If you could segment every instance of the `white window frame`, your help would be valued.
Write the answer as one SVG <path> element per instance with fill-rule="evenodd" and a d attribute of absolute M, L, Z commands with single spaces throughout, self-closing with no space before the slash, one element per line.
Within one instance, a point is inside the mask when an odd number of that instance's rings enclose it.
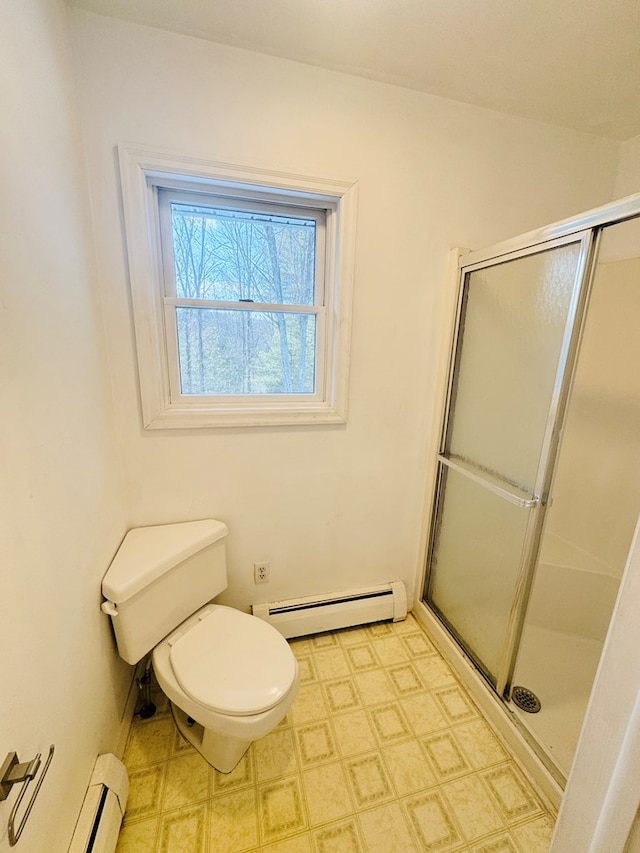
<path fill-rule="evenodd" d="M 346 423 L 357 189 L 356 182 L 288 174 L 256 168 L 186 158 L 133 145 L 120 145 L 119 156 L 143 421 L 145 429 L 165 429 L 341 423 Z M 318 219 L 324 221 L 324 246 L 317 268 L 323 276 L 316 284 L 317 299 L 312 311 L 317 316 L 316 383 L 315 394 L 218 396 L 182 395 L 179 390 L 175 319 L 176 306 L 189 300 L 178 300 L 165 283 L 161 241 L 159 191 L 221 194 L 233 199 L 251 199 L 262 204 L 319 212 Z M 282 310 L 283 306 L 273 306 L 272 310 Z M 266 307 L 258 304 L 254 310 Z"/>

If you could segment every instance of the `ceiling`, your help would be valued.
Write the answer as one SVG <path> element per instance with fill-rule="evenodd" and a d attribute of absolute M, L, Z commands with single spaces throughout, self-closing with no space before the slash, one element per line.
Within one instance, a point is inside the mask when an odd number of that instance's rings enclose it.
<path fill-rule="evenodd" d="M 462 102 L 624 141 L 640 134 L 640 0 L 66 0 L 71 6 L 258 52 L 407 87 Z"/>

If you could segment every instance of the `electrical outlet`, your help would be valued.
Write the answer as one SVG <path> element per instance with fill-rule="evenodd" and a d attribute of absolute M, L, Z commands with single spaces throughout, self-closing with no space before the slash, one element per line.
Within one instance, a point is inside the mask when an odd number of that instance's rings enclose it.
<path fill-rule="evenodd" d="M 267 583 L 270 579 L 270 561 L 254 562 L 254 580 L 255 584 Z"/>

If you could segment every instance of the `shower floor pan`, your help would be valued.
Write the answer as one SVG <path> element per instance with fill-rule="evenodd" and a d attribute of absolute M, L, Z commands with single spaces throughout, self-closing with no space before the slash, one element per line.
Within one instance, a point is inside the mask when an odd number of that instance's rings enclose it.
<path fill-rule="evenodd" d="M 511 707 L 519 719 L 566 778 L 570 770 L 588 701 L 602 649 L 602 642 L 528 625 L 524 632 L 513 684 L 524 686 L 537 695 L 541 703 L 541 710 L 534 714 L 527 713 L 511 702 Z"/>

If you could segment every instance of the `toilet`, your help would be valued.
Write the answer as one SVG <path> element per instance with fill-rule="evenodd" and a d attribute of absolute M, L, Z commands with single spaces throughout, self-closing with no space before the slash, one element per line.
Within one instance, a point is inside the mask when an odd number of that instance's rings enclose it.
<path fill-rule="evenodd" d="M 157 682 L 170 701 L 176 725 L 184 736 L 214 768 L 226 774 L 232 771 L 253 741 L 266 735 L 286 716 L 299 688 L 298 663 L 284 637 L 268 622 L 211 600 L 227 587 L 225 539 L 229 531 L 224 523 L 213 519 L 139 528 L 128 531 L 102 582 L 103 611 L 111 617 L 120 656 L 130 664 L 136 664 L 151 651 Z"/>

